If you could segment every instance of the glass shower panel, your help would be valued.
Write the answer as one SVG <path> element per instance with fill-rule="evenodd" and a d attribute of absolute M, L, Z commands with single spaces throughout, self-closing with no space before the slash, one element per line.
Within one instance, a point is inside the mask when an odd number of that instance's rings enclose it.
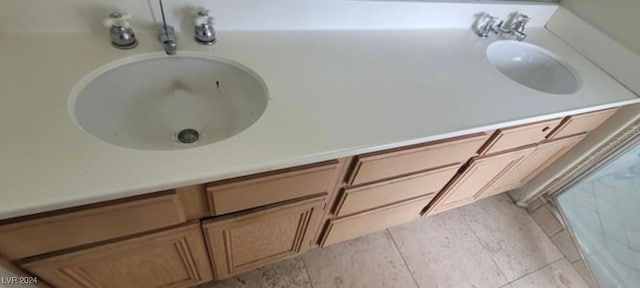
<path fill-rule="evenodd" d="M 600 286 L 604 288 L 615 287 L 640 287 L 640 144 L 636 144 L 610 162 L 589 175 L 558 196 L 557 201 L 566 218 L 589 265 Z"/>

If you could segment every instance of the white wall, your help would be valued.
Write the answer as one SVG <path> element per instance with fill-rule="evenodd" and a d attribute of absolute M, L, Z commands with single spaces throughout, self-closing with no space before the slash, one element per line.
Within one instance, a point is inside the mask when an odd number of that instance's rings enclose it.
<path fill-rule="evenodd" d="M 600 30 L 618 42 L 622 44 L 636 53 L 640 55 L 640 34 L 638 29 L 640 29 L 640 1 L 636 0 L 561 0 L 560 4 L 587 22 Z"/>
<path fill-rule="evenodd" d="M 236 29 L 255 30 L 304 29 L 387 29 L 418 28 L 469 28 L 475 20 L 475 15 L 481 12 L 487 12 L 503 18 L 516 11 L 528 14 L 532 19 L 528 26 L 543 27 L 558 5 L 554 3 L 543 4 L 511 3 L 444 3 L 409 1 L 333 0 L 163 0 L 169 24 L 181 28 L 192 29 L 192 18 L 195 9 L 200 6 L 208 8 L 216 19 L 216 27 L 221 30 Z M 102 21 L 115 7 L 133 15 L 132 26 L 136 29 L 152 29 L 158 18 L 158 0 L 0 0 L 0 33 L 100 32 L 106 30 L 102 26 Z"/>

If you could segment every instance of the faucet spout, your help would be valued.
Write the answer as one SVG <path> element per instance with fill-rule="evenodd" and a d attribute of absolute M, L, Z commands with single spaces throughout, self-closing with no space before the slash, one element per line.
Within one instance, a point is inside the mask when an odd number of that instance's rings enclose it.
<path fill-rule="evenodd" d="M 167 41 L 162 43 L 165 51 L 167 55 L 175 55 L 177 50 L 177 46 L 176 42 L 172 41 Z"/>
<path fill-rule="evenodd" d="M 177 41 L 174 27 L 167 25 L 162 0 L 159 0 L 160 7 L 162 19 L 162 23 L 160 28 L 160 32 L 159 39 L 162 44 L 166 54 L 169 55 L 175 55 L 177 50 Z"/>

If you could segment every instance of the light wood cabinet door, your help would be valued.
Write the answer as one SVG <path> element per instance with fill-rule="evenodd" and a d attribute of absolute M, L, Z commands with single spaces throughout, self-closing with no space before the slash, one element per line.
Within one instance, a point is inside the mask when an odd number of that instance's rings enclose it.
<path fill-rule="evenodd" d="M 26 263 L 22 267 L 56 287 L 87 288 L 145 288 L 168 287 L 189 287 L 199 283 L 213 280 L 212 272 L 201 230 L 200 225 L 196 223 L 143 236 L 51 257 Z"/>
<path fill-rule="evenodd" d="M 511 190 L 521 187 L 558 159 L 586 136 L 586 132 L 582 134 L 548 142 L 538 145 L 534 151 L 492 186 L 491 190 L 492 192 L 482 196 L 484 197 Z"/>
<path fill-rule="evenodd" d="M 427 214 L 437 213 L 465 205 L 469 204 L 482 197 L 488 193 L 492 193 L 491 187 L 504 176 L 535 149 L 535 145 L 530 147 L 510 152 L 477 158 L 472 160 L 466 170 L 461 174 L 451 183 L 443 191 L 428 209 Z"/>
<path fill-rule="evenodd" d="M 298 255 L 307 251 L 323 214 L 322 209 L 326 202 L 326 194 L 319 196 L 286 204 L 270 207 L 254 212 L 247 212 L 242 215 L 232 214 L 203 222 L 203 229 L 208 243 L 211 259 L 214 264 L 216 279 L 222 279 L 260 267 L 270 263 Z"/>

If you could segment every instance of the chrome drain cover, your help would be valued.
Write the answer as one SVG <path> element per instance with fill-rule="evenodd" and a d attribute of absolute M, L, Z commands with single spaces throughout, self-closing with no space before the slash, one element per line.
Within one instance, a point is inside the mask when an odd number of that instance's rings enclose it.
<path fill-rule="evenodd" d="M 179 132 L 178 131 L 177 137 L 179 141 L 179 142 L 187 144 L 195 143 L 199 139 L 200 135 L 200 134 L 197 130 L 193 129 L 184 129 Z"/>

